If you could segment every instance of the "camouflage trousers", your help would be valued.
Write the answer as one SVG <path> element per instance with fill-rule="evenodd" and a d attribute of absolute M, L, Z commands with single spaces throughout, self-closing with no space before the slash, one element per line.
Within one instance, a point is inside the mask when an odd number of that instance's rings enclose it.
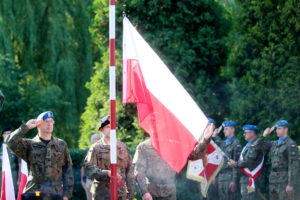
<path fill-rule="evenodd" d="M 293 193 L 290 197 L 286 192 L 286 188 L 287 184 L 283 183 L 269 183 L 269 193 L 270 199 L 275 200 L 296 200 L 295 196 Z M 294 190 L 296 189 L 294 186 Z"/>
<path fill-rule="evenodd" d="M 247 183 L 241 183 L 241 192 L 242 198 L 240 199 L 245 200 L 257 200 L 261 199 L 258 193 L 260 191 L 257 191 L 249 193 L 248 194 Z"/>
<path fill-rule="evenodd" d="M 227 181 L 222 181 L 218 182 L 218 193 L 219 197 L 222 197 L 222 200 L 235 200 L 239 199 L 239 191 L 237 190 L 236 192 L 232 192 L 230 188 L 230 186 L 231 180 Z"/>

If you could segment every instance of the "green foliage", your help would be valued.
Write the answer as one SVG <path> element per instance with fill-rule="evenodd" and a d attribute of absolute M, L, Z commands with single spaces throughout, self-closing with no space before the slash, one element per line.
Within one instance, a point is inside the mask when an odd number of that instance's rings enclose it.
<path fill-rule="evenodd" d="M 228 51 L 226 47 L 226 37 L 230 27 L 230 20 L 223 7 L 213 0 L 199 1 L 179 0 L 181 1 L 162 1 L 154 0 L 148 1 L 142 0 L 138 1 L 134 0 L 128 1 L 118 1 L 117 12 L 117 91 L 118 103 L 117 107 L 118 125 L 118 137 L 132 147 L 136 146 L 137 143 L 144 138 L 143 131 L 139 129 L 138 122 L 136 116 L 136 110 L 134 105 L 121 105 L 119 100 L 121 95 L 121 68 L 120 64 L 121 40 L 122 13 L 124 10 L 128 17 L 142 35 L 160 56 L 175 75 L 206 113 L 215 117 L 219 117 L 226 112 L 226 107 L 222 105 L 223 102 L 218 100 L 224 94 L 223 79 L 218 76 L 222 65 L 226 62 Z M 89 145 L 88 139 L 93 132 L 97 130 L 97 121 L 109 112 L 108 81 L 108 19 L 108 1 L 104 0 L 94 0 L 93 9 L 95 17 L 90 29 L 95 44 L 102 52 L 106 52 L 101 55 L 100 61 L 95 64 L 95 73 L 91 81 L 87 86 L 91 92 L 84 114 L 82 115 L 80 147 L 82 148 Z"/>
<path fill-rule="evenodd" d="M 48 110 L 54 111 L 55 115 L 56 125 L 55 134 L 68 142 L 69 146 L 76 147 L 79 136 L 78 128 L 79 124 L 79 118 L 84 108 L 88 91 L 85 87 L 85 83 L 89 80 L 92 69 L 92 47 L 91 39 L 88 29 L 90 23 L 90 19 L 87 8 L 90 2 L 73 0 L 65 1 L 58 0 L 50 1 L 22 1 L 17 3 L 7 0 L 2 0 L 0 4 L 0 87 L 5 94 L 6 100 L 4 109 L 0 116 L 1 126 L 13 125 L 16 129 L 21 122 L 37 116 L 40 112 Z"/>
<path fill-rule="evenodd" d="M 247 0 L 245 1 L 238 1 L 243 11 L 238 18 L 239 27 L 235 31 L 242 37 L 234 43 L 228 65 L 224 70 L 228 72 L 226 75 L 230 82 L 230 90 L 232 95 L 230 99 L 230 115 L 231 119 L 236 120 L 241 124 L 249 123 L 258 124 L 262 129 L 268 126 L 272 126 L 277 120 L 284 119 L 290 121 L 290 133 L 296 140 L 300 141 L 300 136 L 297 134 L 300 130 L 300 119 L 297 113 L 300 108 L 300 95 L 299 91 L 300 87 L 300 72 L 299 68 L 300 62 L 300 45 L 299 32 L 300 34 L 299 10 L 300 2 L 291 0 L 283 1 L 271 1 Z"/>

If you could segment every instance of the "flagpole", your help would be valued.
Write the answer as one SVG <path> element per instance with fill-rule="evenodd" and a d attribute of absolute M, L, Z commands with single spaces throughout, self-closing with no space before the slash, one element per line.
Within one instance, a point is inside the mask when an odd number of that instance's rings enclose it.
<path fill-rule="evenodd" d="M 109 73 L 110 79 L 109 77 L 110 103 L 110 120 L 111 126 L 110 135 L 111 149 L 110 153 L 111 169 L 110 193 L 110 199 L 112 200 L 116 200 L 118 199 L 117 176 L 117 168 L 116 141 L 116 87 L 115 58 L 115 10 L 116 4 L 115 0 L 109 0 L 109 48 L 110 52 L 109 57 L 110 68 Z"/>

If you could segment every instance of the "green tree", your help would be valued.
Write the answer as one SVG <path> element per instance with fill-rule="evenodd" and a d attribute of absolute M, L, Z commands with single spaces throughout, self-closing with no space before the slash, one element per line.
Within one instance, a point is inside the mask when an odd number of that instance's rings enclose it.
<path fill-rule="evenodd" d="M 85 83 L 89 80 L 92 69 L 92 46 L 90 34 L 88 30 L 90 23 L 90 18 L 87 8 L 91 2 L 85 1 L 72 0 L 64 1 L 60 0 L 48 1 L 25 1 L 17 2 L 6 0 L 2 0 L 0 4 L 0 67 L 1 73 L 0 86 L 6 96 L 7 101 L 0 119 L 2 126 L 10 124 L 15 127 L 19 126 L 21 121 L 35 117 L 41 112 L 47 110 L 53 110 L 55 113 L 56 125 L 55 134 L 67 141 L 69 145 L 73 147 L 77 146 L 79 135 L 78 129 L 80 116 L 84 108 L 88 91 L 85 87 Z"/>
<path fill-rule="evenodd" d="M 225 107 L 220 100 L 224 92 L 223 83 L 224 79 L 219 75 L 221 72 L 221 66 L 225 65 L 228 52 L 226 45 L 226 37 L 230 29 L 230 21 L 229 16 L 220 4 L 212 0 L 200 1 L 192 1 L 186 0 L 174 1 L 168 0 L 164 1 L 154 0 L 149 1 L 141 0 L 130 0 L 126 1 L 118 1 L 117 12 L 117 59 L 120 61 L 121 43 L 122 12 L 124 11 L 131 21 L 146 40 L 170 68 L 170 69 L 202 108 L 208 116 L 219 117 L 226 111 Z M 93 9 L 95 17 L 92 25 L 90 29 L 96 46 L 104 52 L 95 66 L 95 74 L 88 86 L 91 91 L 91 95 L 88 100 L 85 112 L 82 116 L 81 134 L 80 146 L 85 147 L 89 145 L 88 139 L 92 132 L 97 131 L 97 122 L 101 117 L 109 112 L 108 81 L 108 1 L 104 0 L 94 0 Z M 135 113 L 135 106 L 131 105 L 122 106 L 120 102 L 121 90 L 121 61 L 117 63 L 118 76 L 117 80 L 118 112 L 118 135 L 120 139 L 126 142 L 129 146 L 134 147 L 144 136 L 138 125 Z"/>
<path fill-rule="evenodd" d="M 238 2 L 242 10 L 238 18 L 239 29 L 236 31 L 241 37 L 234 43 L 228 64 L 224 71 L 226 75 L 230 80 L 230 90 L 232 95 L 230 101 L 230 114 L 231 118 L 238 121 L 242 124 L 249 123 L 257 124 L 263 129 L 274 124 L 277 120 L 284 119 L 290 121 L 290 134 L 300 142 L 300 136 L 297 134 L 300 130 L 300 119 L 297 113 L 300 108 L 300 95 L 299 91 L 300 87 L 300 41 L 299 37 L 300 29 L 300 11 L 299 13 L 300 2 L 291 0 L 281 1 L 275 1 L 267 0 L 263 1 L 255 0 L 244 0 Z"/>

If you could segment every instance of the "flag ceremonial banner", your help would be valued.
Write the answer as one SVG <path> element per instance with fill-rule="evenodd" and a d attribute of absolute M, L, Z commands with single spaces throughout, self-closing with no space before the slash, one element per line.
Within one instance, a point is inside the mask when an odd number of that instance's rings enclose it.
<path fill-rule="evenodd" d="M 21 196 L 25 187 L 25 186 L 27 182 L 28 172 L 27 164 L 22 158 L 21 163 L 21 167 L 19 181 L 19 186 L 17 200 L 21 200 Z"/>
<path fill-rule="evenodd" d="M 3 144 L 3 151 L 2 170 L 2 176 L 1 195 L 1 200 L 15 200 L 15 194 L 13 180 L 10 163 L 6 144 Z"/>
<path fill-rule="evenodd" d="M 212 141 L 211 141 L 206 151 L 206 156 L 202 159 L 191 161 L 188 162 L 187 174 L 187 178 L 190 179 L 197 181 L 201 183 L 201 192 L 204 197 L 208 196 L 207 195 L 208 190 L 211 183 L 215 178 L 218 173 L 222 167 L 224 162 L 224 154 L 216 144 Z"/>
<path fill-rule="evenodd" d="M 188 157 L 194 148 L 208 123 L 207 118 L 198 106 L 158 56 L 138 33 L 127 18 L 124 18 L 123 23 L 123 103 L 136 103 L 138 112 L 139 123 L 142 129 L 150 135 L 152 145 L 163 159 L 178 173 L 185 165 Z"/>
<path fill-rule="evenodd" d="M 260 174 L 262 170 L 263 166 L 264 158 L 264 156 L 260 164 L 254 169 L 252 171 L 248 168 L 242 168 L 241 171 L 249 177 L 249 182 L 248 180 L 247 187 L 248 193 L 255 192 L 255 181 Z M 245 146 L 240 155 L 239 161 L 241 161 L 243 160 L 243 156 L 242 155 L 244 151 L 246 148 Z"/>

